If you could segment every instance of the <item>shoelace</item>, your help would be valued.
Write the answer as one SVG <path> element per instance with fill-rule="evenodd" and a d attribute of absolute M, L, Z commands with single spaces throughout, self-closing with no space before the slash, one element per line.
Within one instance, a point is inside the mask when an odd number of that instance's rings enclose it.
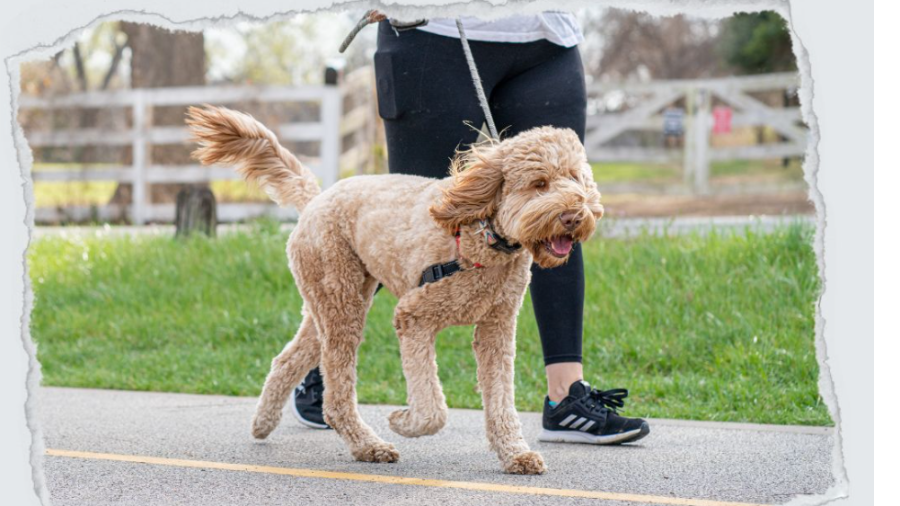
<path fill-rule="evenodd" d="M 620 388 L 601 391 L 592 388 L 589 393 L 590 398 L 600 405 L 609 409 L 615 413 L 617 413 L 617 409 L 624 407 L 624 399 L 628 397 L 628 390 Z M 593 408 L 598 406 L 590 406 Z"/>

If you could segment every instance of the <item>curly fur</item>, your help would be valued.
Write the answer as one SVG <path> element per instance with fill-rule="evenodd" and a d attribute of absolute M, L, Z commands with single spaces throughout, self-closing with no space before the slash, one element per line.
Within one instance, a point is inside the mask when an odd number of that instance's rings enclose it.
<path fill-rule="evenodd" d="M 532 261 L 549 268 L 564 263 L 569 257 L 549 248 L 548 241 L 564 236 L 576 241 L 589 238 L 604 210 L 581 144 L 572 130 L 540 127 L 499 142 L 478 145 L 456 155 L 449 178 L 437 180 L 405 175 L 361 176 L 345 179 L 321 194 L 311 174 L 277 142 L 274 134 L 249 116 L 222 108 L 190 110 L 188 124 L 202 146 L 194 154 L 204 163 L 233 163 L 247 180 L 259 182 L 276 201 L 304 210 L 286 246 L 290 268 L 304 301 L 302 322 L 296 336 L 272 362 L 252 424 L 252 435 L 265 439 L 276 427 L 291 390 L 310 369 L 320 364 L 325 382 L 324 414 L 327 422 L 337 431 L 358 461 L 395 462 L 400 458 L 394 446 L 381 440 L 361 418 L 356 407 L 356 362 L 366 317 L 379 281 L 398 297 L 393 323 L 400 342 L 402 367 L 407 381 L 408 407 L 389 415 L 391 430 L 407 438 L 435 434 L 446 424 L 448 410 L 437 372 L 434 341 L 437 333 L 448 326 L 475 324 L 473 348 L 478 366 L 477 375 L 485 412 L 487 438 L 507 473 L 540 474 L 546 469 L 541 455 L 531 451 L 523 438 L 514 400 L 514 374 L 516 317 L 528 285 Z M 496 231 L 525 247 L 510 255 L 488 248 L 477 228 L 477 220 L 490 218 Z M 421 272 L 428 266 L 448 261 L 460 257 L 464 270 L 452 277 L 418 287 Z M 451 232 L 460 231 L 459 251 Z M 474 262 L 486 267 L 473 270 Z"/>

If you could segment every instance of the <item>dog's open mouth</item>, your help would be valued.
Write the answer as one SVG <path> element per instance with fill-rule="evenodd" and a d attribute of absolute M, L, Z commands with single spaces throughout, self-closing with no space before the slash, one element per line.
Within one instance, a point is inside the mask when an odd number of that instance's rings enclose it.
<path fill-rule="evenodd" d="M 565 258 L 571 251 L 575 242 L 573 237 L 568 235 L 563 235 L 561 236 L 556 236 L 542 241 L 544 248 L 552 255 L 558 258 Z"/>

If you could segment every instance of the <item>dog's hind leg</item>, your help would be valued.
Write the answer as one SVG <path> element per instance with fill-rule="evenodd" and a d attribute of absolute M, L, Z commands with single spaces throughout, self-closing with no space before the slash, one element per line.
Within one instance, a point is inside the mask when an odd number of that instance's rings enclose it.
<path fill-rule="evenodd" d="M 312 317 L 308 314 L 304 314 L 300 327 L 294 338 L 273 361 L 257 405 L 256 413 L 252 423 L 252 433 L 254 437 L 261 439 L 266 438 L 277 426 L 281 418 L 283 408 L 292 390 L 309 371 L 319 362 L 321 345 L 317 337 L 317 331 Z"/>
<path fill-rule="evenodd" d="M 406 437 L 416 437 L 435 434 L 443 428 L 447 421 L 448 409 L 439 378 L 435 350 L 435 338 L 437 329 L 427 323 L 429 319 L 422 315 L 414 316 L 411 308 L 416 306 L 405 299 L 399 303 L 395 312 L 394 324 L 399 339 L 402 364 L 408 392 L 407 400 L 408 408 L 392 412 L 389 419 L 390 428 L 396 433 Z"/>

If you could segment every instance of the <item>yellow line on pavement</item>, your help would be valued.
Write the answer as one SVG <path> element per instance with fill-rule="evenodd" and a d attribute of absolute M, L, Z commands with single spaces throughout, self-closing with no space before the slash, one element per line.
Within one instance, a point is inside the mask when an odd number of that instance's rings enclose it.
<path fill-rule="evenodd" d="M 681 506 L 765 506 L 757 504 L 700 499 L 596 491 L 520 486 L 479 482 L 452 481 L 409 477 L 329 471 L 310 469 L 274 467 L 246 464 L 240 464 L 120 454 L 100 453 L 54 449 L 46 449 L 47 456 L 146 464 L 173 467 L 207 469 L 281 475 L 298 477 L 341 480 L 398 485 L 420 486 L 469 490 L 473 491 L 582 498 Z"/>

